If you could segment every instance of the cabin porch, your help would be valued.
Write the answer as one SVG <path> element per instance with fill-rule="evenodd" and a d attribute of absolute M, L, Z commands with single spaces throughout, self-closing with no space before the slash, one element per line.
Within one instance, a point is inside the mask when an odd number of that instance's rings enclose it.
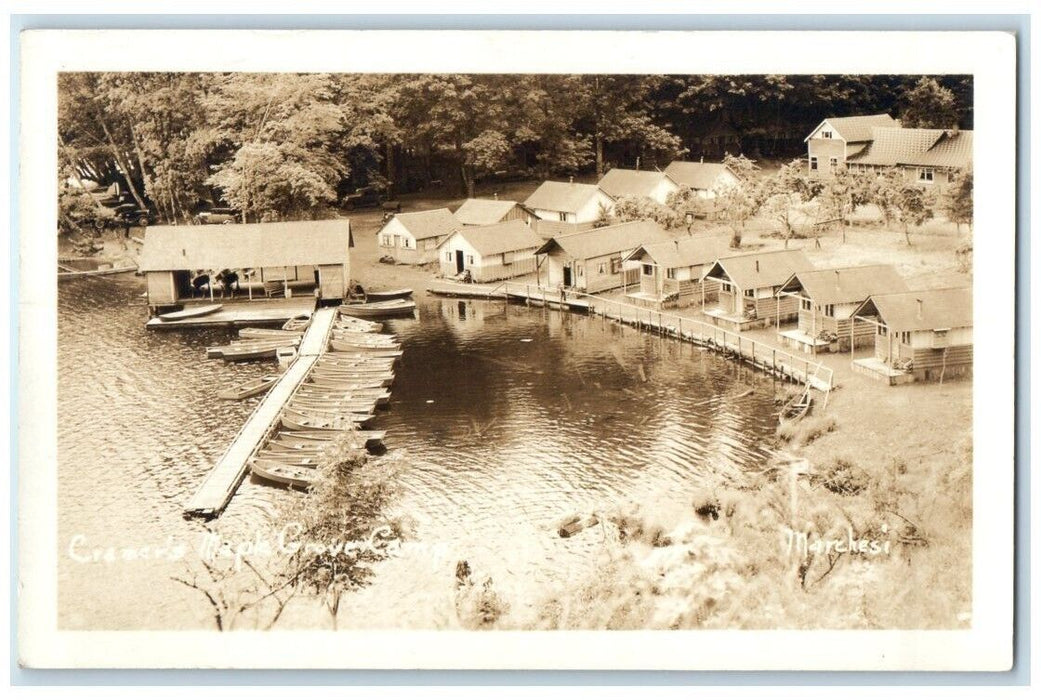
<path fill-rule="evenodd" d="M 736 332 L 742 332 L 754 329 L 768 328 L 776 323 L 776 316 L 749 318 L 742 314 L 736 314 L 725 308 L 719 307 L 714 307 L 702 311 L 707 321 L 719 327 Z"/>
<path fill-rule="evenodd" d="M 782 346 L 794 349 L 809 354 L 814 354 L 822 352 L 838 352 L 840 349 L 838 339 L 831 341 L 813 337 L 798 328 L 793 330 L 782 331 L 778 333 L 778 339 Z"/>
<path fill-rule="evenodd" d="M 910 383 L 915 381 L 913 374 L 891 367 L 877 357 L 870 357 L 861 359 L 853 360 L 852 365 L 854 372 L 868 377 L 876 381 L 883 382 L 891 386 L 896 385 Z"/>

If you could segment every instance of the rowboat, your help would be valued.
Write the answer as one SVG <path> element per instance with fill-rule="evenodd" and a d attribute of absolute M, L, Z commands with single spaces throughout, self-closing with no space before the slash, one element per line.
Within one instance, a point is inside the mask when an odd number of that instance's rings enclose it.
<path fill-rule="evenodd" d="M 304 399 L 316 401 L 327 401 L 332 402 L 344 400 L 359 399 L 373 400 L 378 405 L 383 405 L 389 402 L 390 394 L 384 390 L 376 390 L 360 389 L 339 391 L 333 390 L 305 390 L 306 386 L 301 388 L 294 396 Z"/>
<path fill-rule="evenodd" d="M 315 430 L 298 430 L 289 432 L 285 431 L 278 433 L 279 436 L 284 436 L 303 437 L 310 438 L 318 442 L 326 442 L 338 439 L 339 435 L 335 431 Z M 351 434 L 365 441 L 368 446 L 374 446 L 382 443 L 386 435 L 386 431 L 376 430 L 352 430 Z"/>
<path fill-rule="evenodd" d="M 412 314 L 416 307 L 414 302 L 401 299 L 366 303 L 341 305 L 339 313 L 353 316 L 371 318 L 377 318 Z"/>
<path fill-rule="evenodd" d="M 299 341 L 288 339 L 273 339 L 269 341 L 255 341 L 251 342 L 237 341 L 231 341 L 228 345 L 207 347 L 207 358 L 242 359 L 254 359 L 258 357 L 275 357 L 278 348 L 295 346 Z"/>
<path fill-rule="evenodd" d="M 178 311 L 161 314 L 158 317 L 163 321 L 170 321 L 207 315 L 214 313 L 222 308 L 223 304 L 211 304 L 213 305 L 191 306 Z"/>
<path fill-rule="evenodd" d="M 290 409 L 309 413 L 313 412 L 338 416 L 371 415 L 375 407 L 375 401 L 341 404 L 325 404 L 302 401 L 294 399 L 286 407 Z"/>
<path fill-rule="evenodd" d="M 291 346 L 289 347 L 281 347 L 276 350 L 276 360 L 281 368 L 288 368 L 297 357 L 297 348 Z"/>
<path fill-rule="evenodd" d="M 298 331 L 267 328 L 261 328 L 247 327 L 239 330 L 239 338 L 258 338 L 262 339 L 271 338 L 298 338 L 302 337 L 302 332 Z"/>
<path fill-rule="evenodd" d="M 339 431 L 352 429 L 356 425 L 361 425 L 371 420 L 373 416 L 367 416 L 353 415 L 348 418 L 337 416 L 328 416 L 316 415 L 310 412 L 304 413 L 288 409 L 286 409 L 281 419 L 282 425 L 289 430 L 335 430 Z"/>
<path fill-rule="evenodd" d="M 330 331 L 332 336 L 341 339 L 349 339 L 370 340 L 378 342 L 397 342 L 397 336 L 390 334 L 376 333 L 351 329 L 340 329 L 334 328 Z"/>
<path fill-rule="evenodd" d="M 278 483 L 298 488 L 309 488 L 313 482 L 316 472 L 311 469 L 289 465 L 272 460 L 262 459 L 254 459 L 251 466 L 253 473 L 262 478 Z"/>
<path fill-rule="evenodd" d="M 310 317 L 306 315 L 301 315 L 288 320 L 283 324 L 282 329 L 297 332 L 302 332 L 306 330 L 310 322 Z"/>
<path fill-rule="evenodd" d="M 268 375 L 248 381 L 240 385 L 219 392 L 218 397 L 224 400 L 241 400 L 265 392 L 279 380 L 279 375 Z"/>
<path fill-rule="evenodd" d="M 332 367 L 328 366 L 316 367 L 312 369 L 312 376 L 350 377 L 355 376 L 369 377 L 375 375 L 384 375 L 393 376 L 393 371 L 391 367 L 379 365 L 366 366 L 360 365 L 361 366 L 343 367 Z"/>
<path fill-rule="evenodd" d="M 382 375 L 363 376 L 353 375 L 335 377 L 329 376 L 311 376 L 307 382 L 315 386 L 333 389 L 350 389 L 358 387 L 366 387 L 370 388 L 389 387 L 393 382 L 393 374 Z"/>
<path fill-rule="evenodd" d="M 301 438 L 297 437 L 292 433 L 282 433 L 269 443 L 270 446 L 275 447 L 286 448 L 290 450 L 297 450 L 322 452 L 328 450 L 334 443 L 330 440 L 320 440 L 312 438 Z M 365 447 L 368 441 L 366 438 L 352 435 L 351 439 L 347 444 L 354 448 L 360 449 Z"/>
<path fill-rule="evenodd" d="M 408 298 L 412 296 L 413 290 L 405 287 L 400 289 L 378 291 L 365 291 L 365 297 L 367 302 L 381 301 Z"/>
<path fill-rule="evenodd" d="M 398 359 L 389 352 L 385 354 L 381 353 L 363 352 L 353 353 L 330 351 L 321 357 L 317 362 L 323 365 L 336 366 L 351 366 L 360 364 L 367 365 L 383 365 L 392 366 Z"/>
<path fill-rule="evenodd" d="M 59 264 L 59 271 L 57 274 L 59 281 L 67 279 L 71 279 L 83 277 L 105 276 L 133 272 L 137 272 L 137 266 L 129 266 L 100 268 L 88 270 L 77 270 Z"/>
<path fill-rule="evenodd" d="M 286 451 L 285 452 L 277 450 L 266 449 L 258 452 L 256 456 L 259 459 L 271 460 L 283 463 L 292 466 L 312 468 L 316 468 L 321 462 L 321 454 L 296 454 Z"/>
<path fill-rule="evenodd" d="M 399 343 L 375 341 L 365 341 L 360 339 L 342 340 L 334 337 L 329 340 L 331 348 L 335 351 L 341 351 L 367 353 L 392 352 L 399 351 L 401 347 Z"/>
<path fill-rule="evenodd" d="M 361 356 L 371 358 L 389 358 L 396 359 L 402 357 L 403 350 L 395 350 L 375 348 L 365 350 L 353 348 L 349 351 L 328 351 L 324 358 L 332 363 L 343 358 L 349 359 Z"/>
<path fill-rule="evenodd" d="M 222 352 L 221 357 L 226 361 L 240 361 L 275 358 L 278 348 L 274 346 L 266 347 L 245 346 L 241 349 L 235 348 L 227 349 Z"/>
<path fill-rule="evenodd" d="M 379 322 L 375 322 L 349 316 L 341 316 L 334 320 L 333 327 L 338 329 L 365 332 L 379 332 L 383 329 L 383 324 Z"/>
<path fill-rule="evenodd" d="M 812 398 L 808 392 L 795 396 L 784 405 L 779 415 L 780 422 L 793 422 L 801 419 L 809 412 L 812 405 Z"/>

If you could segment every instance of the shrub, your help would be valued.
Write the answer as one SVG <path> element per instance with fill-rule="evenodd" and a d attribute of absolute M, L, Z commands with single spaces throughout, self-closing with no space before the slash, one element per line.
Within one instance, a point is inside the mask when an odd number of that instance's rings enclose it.
<path fill-rule="evenodd" d="M 826 464 L 815 474 L 811 478 L 811 482 L 821 485 L 836 494 L 848 496 L 860 494 L 870 486 L 870 477 L 867 472 L 855 464 L 852 460 L 842 457 L 836 457 Z"/>

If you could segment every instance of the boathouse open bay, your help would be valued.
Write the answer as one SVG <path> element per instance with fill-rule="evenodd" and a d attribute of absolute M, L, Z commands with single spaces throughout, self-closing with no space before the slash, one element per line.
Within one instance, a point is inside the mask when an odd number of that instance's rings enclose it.
<path fill-rule="evenodd" d="M 557 536 L 557 523 L 570 514 L 606 513 L 633 504 L 653 504 L 656 509 L 689 509 L 693 490 L 740 482 L 744 473 L 763 466 L 774 427 L 772 381 L 699 349 L 594 318 L 495 303 L 420 298 L 417 318 L 389 322 L 404 347 L 389 411 L 381 413 L 375 428 L 388 431 L 386 443 L 404 465 L 392 510 L 407 523 L 406 538 L 396 555 L 376 565 L 372 580 L 343 599 L 338 625 L 371 628 L 432 628 L 452 625 L 443 614 L 461 560 L 480 578 L 490 577 L 521 619 L 533 618 L 542 599 L 593 572 L 605 549 L 603 534 L 593 529 L 567 539 Z M 71 629 L 212 629 L 212 614 L 201 594 L 172 580 L 186 571 L 184 561 L 149 560 L 84 563 L 69 557 L 69 541 L 81 534 L 79 554 L 97 547 L 184 545 L 193 551 L 206 533 L 206 524 L 182 518 L 182 507 L 245 420 L 255 402 L 221 402 L 215 396 L 221 388 L 270 371 L 270 363 L 227 364 L 205 358 L 205 346 L 226 340 L 226 331 L 145 332 L 136 302 L 140 284 L 131 277 L 113 283 L 83 282 L 61 286 L 59 304 L 59 625 Z M 280 507 L 296 496 L 247 479 L 214 527 L 230 540 L 280 528 Z M 293 614 L 279 624 L 294 626 Z"/>

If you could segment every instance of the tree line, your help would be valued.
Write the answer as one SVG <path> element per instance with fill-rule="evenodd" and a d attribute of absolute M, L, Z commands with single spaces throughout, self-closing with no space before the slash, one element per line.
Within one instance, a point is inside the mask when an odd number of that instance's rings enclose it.
<path fill-rule="evenodd" d="M 83 73 L 59 75 L 59 185 L 78 177 L 107 185 L 118 180 L 138 207 L 152 209 L 161 221 L 186 222 L 203 203 L 222 203 L 240 210 L 243 221 L 320 217 L 339 204 L 344 195 L 360 185 L 374 184 L 395 195 L 441 181 L 458 194 L 472 194 L 481 177 L 549 177 L 604 172 L 611 167 L 661 168 L 675 158 L 721 159 L 728 152 L 755 158 L 790 158 L 803 152 L 805 134 L 825 116 L 888 112 L 903 118 L 906 126 L 972 127 L 972 80 L 967 76 L 750 75 L 746 76 L 261 74 L 247 73 Z M 73 226 L 78 209 L 89 205 L 79 192 L 61 188 L 63 217 Z"/>

